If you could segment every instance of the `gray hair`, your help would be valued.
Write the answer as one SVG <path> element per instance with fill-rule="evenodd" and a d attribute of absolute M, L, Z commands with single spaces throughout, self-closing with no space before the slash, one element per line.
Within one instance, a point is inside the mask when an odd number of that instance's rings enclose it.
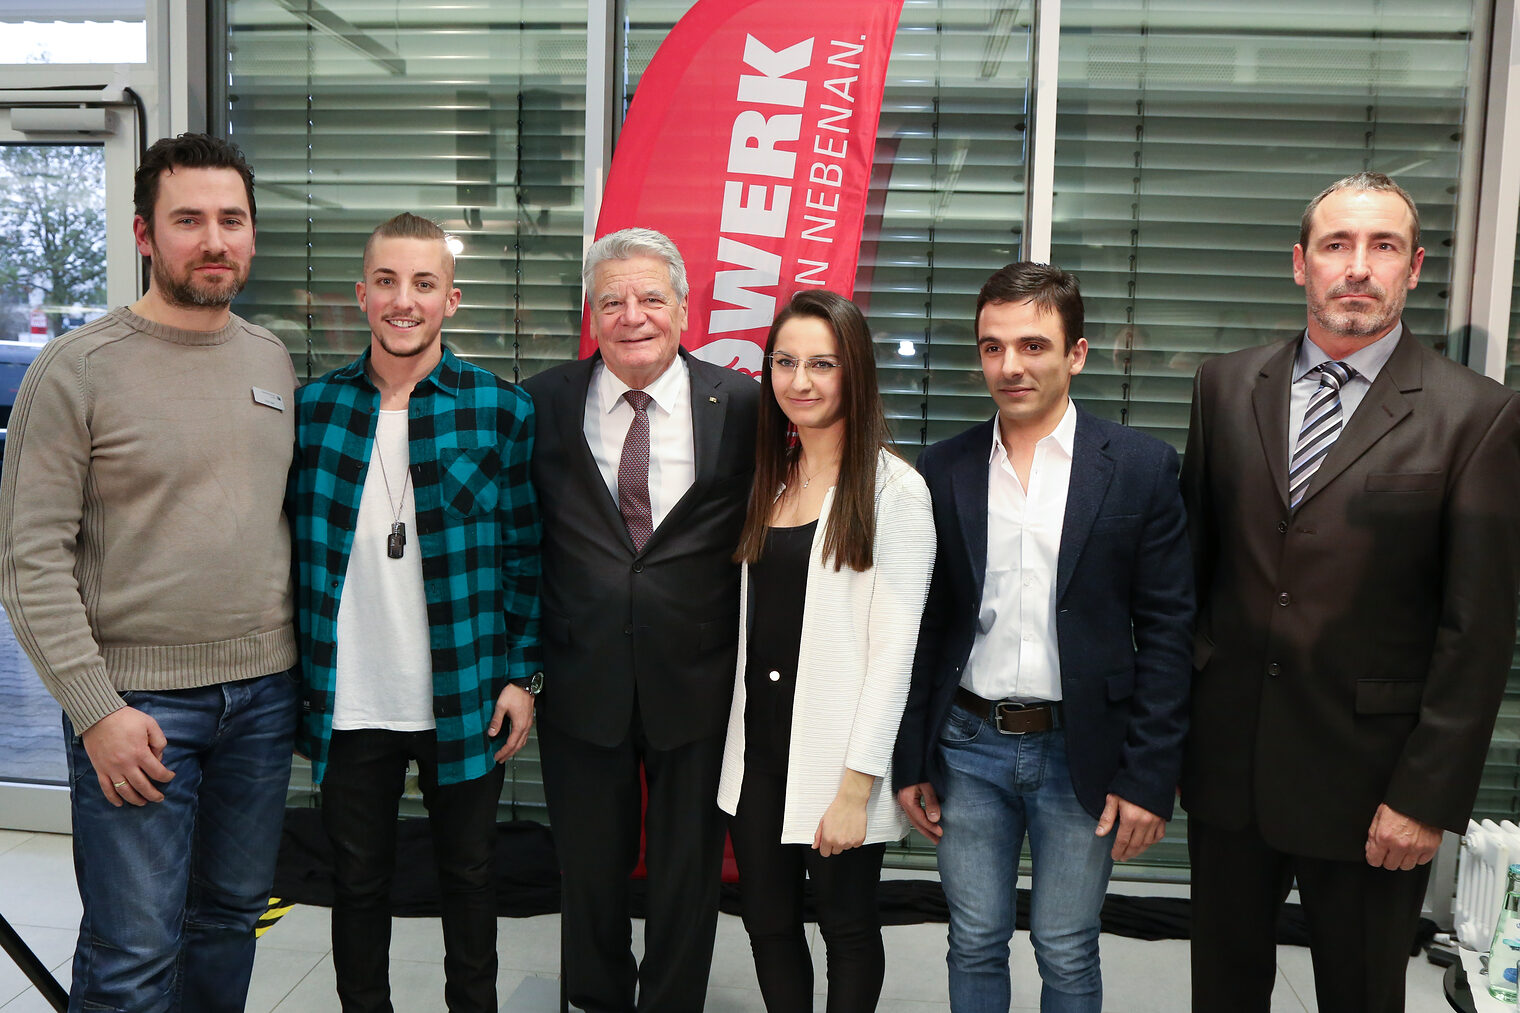
<path fill-rule="evenodd" d="M 1411 253 L 1420 247 L 1420 221 L 1418 209 L 1412 197 L 1390 177 L 1381 172 L 1365 170 L 1337 180 L 1309 202 L 1302 216 L 1299 245 L 1307 251 L 1313 216 L 1322 201 L 1336 191 L 1345 190 L 1391 192 L 1397 194 L 1407 205 L 1413 219 L 1413 231 Z"/>
<path fill-rule="evenodd" d="M 686 300 L 689 290 L 684 262 L 678 249 L 668 237 L 652 229 L 633 227 L 613 232 L 595 241 L 587 250 L 583 261 L 582 282 L 588 298 L 594 298 L 591 292 L 596 268 L 607 261 L 622 260 L 640 256 L 650 256 L 662 260 L 667 266 L 670 283 L 678 300 Z"/>

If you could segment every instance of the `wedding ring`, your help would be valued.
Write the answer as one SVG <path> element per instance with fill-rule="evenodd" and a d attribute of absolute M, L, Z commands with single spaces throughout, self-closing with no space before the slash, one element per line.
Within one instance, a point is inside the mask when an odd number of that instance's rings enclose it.
<path fill-rule="evenodd" d="M 113 787 L 119 789 L 127 785 L 127 781 L 125 780 L 120 781 L 112 782 Z"/>

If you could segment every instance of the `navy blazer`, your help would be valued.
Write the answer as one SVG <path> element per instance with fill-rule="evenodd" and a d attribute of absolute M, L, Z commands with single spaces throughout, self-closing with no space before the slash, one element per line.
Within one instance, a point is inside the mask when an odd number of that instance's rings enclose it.
<path fill-rule="evenodd" d="M 1097 818 L 1110 792 L 1168 819 L 1172 813 L 1187 722 L 1194 609 L 1193 580 L 1175 450 L 1151 436 L 1098 418 L 1078 408 L 1072 467 L 1057 563 L 1056 620 L 1066 742 L 1074 790 L 1083 807 Z M 894 758 L 894 789 L 928 781 L 943 798 L 945 781 L 937 742 L 973 644 L 986 571 L 989 462 L 995 418 L 925 450 L 917 464 L 931 491 L 937 534 L 936 563 L 915 658 L 911 687 Z"/>

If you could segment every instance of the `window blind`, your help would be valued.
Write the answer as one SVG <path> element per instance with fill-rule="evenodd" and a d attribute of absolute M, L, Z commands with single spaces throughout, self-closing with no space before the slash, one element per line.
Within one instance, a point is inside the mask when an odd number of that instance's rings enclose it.
<path fill-rule="evenodd" d="M 1206 357 L 1284 338 L 1306 323 L 1305 293 L 1292 280 L 1291 254 L 1306 202 L 1334 180 L 1363 169 L 1384 170 L 1410 191 L 1420 209 L 1426 258 L 1419 287 L 1409 294 L 1404 320 L 1421 341 L 1444 348 L 1452 224 L 1457 187 L 1473 9 L 1468 0 L 1407 4 L 1356 2 L 1337 6 L 1332 25 L 1322 4 L 1291 0 L 1255 9 L 1193 2 L 1116 4 L 1107 0 L 1066 0 L 1062 7 L 1052 258 L 1079 275 L 1085 298 L 1089 358 L 1072 391 L 1086 409 L 1143 429 L 1182 449 L 1187 434 L 1193 373 Z M 1186 815 L 1179 809 L 1165 840 L 1145 854 L 1144 862 L 1179 869 L 1186 868 Z"/>
<path fill-rule="evenodd" d="M 228 0 L 228 132 L 254 165 L 259 201 L 259 254 L 239 311 L 282 335 L 297 358 L 298 372 L 315 376 L 350 359 L 368 343 L 368 329 L 353 299 L 364 240 L 376 225 L 404 209 L 434 219 L 463 242 L 455 280 L 463 292 L 461 308 L 445 329 L 445 339 L 464 357 L 511 379 L 573 356 L 579 328 L 585 96 L 585 4 L 483 0 L 380 6 L 348 0 Z"/>
<path fill-rule="evenodd" d="M 1520 650 L 1516 651 L 1492 738 L 1475 807 L 1474 819 L 1515 819 L 1520 812 Z M 1520 260 L 1517 260 L 1514 273 L 1505 382 L 1511 389 L 1520 390 Z"/>
<path fill-rule="evenodd" d="M 1420 208 L 1426 257 L 1420 285 L 1409 297 L 1405 321 L 1421 340 L 1444 348 L 1452 223 L 1457 186 L 1473 9 L 1469 0 L 1411 4 L 1356 2 L 1338 7 L 1331 26 L 1321 4 L 1292 0 L 1256 10 L 1182 2 L 1117 5 L 1107 0 L 1070 0 L 1063 4 L 1052 257 L 1082 279 L 1091 352 L 1073 391 L 1094 412 L 1146 429 L 1181 448 L 1186 434 L 1192 375 L 1204 357 L 1282 338 L 1305 323 L 1304 295 L 1291 278 L 1291 252 L 1306 201 L 1339 177 L 1368 168 L 1389 173 L 1410 191 Z"/>

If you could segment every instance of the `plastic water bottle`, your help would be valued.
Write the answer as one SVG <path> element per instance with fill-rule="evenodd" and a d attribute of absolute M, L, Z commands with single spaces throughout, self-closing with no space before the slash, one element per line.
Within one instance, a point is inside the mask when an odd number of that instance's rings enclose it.
<path fill-rule="evenodd" d="M 1520 959 L 1520 863 L 1509 865 L 1505 898 L 1497 922 L 1488 958 L 1488 989 L 1491 996 L 1500 1001 L 1512 1004 L 1517 1000 L 1517 963 Z"/>

